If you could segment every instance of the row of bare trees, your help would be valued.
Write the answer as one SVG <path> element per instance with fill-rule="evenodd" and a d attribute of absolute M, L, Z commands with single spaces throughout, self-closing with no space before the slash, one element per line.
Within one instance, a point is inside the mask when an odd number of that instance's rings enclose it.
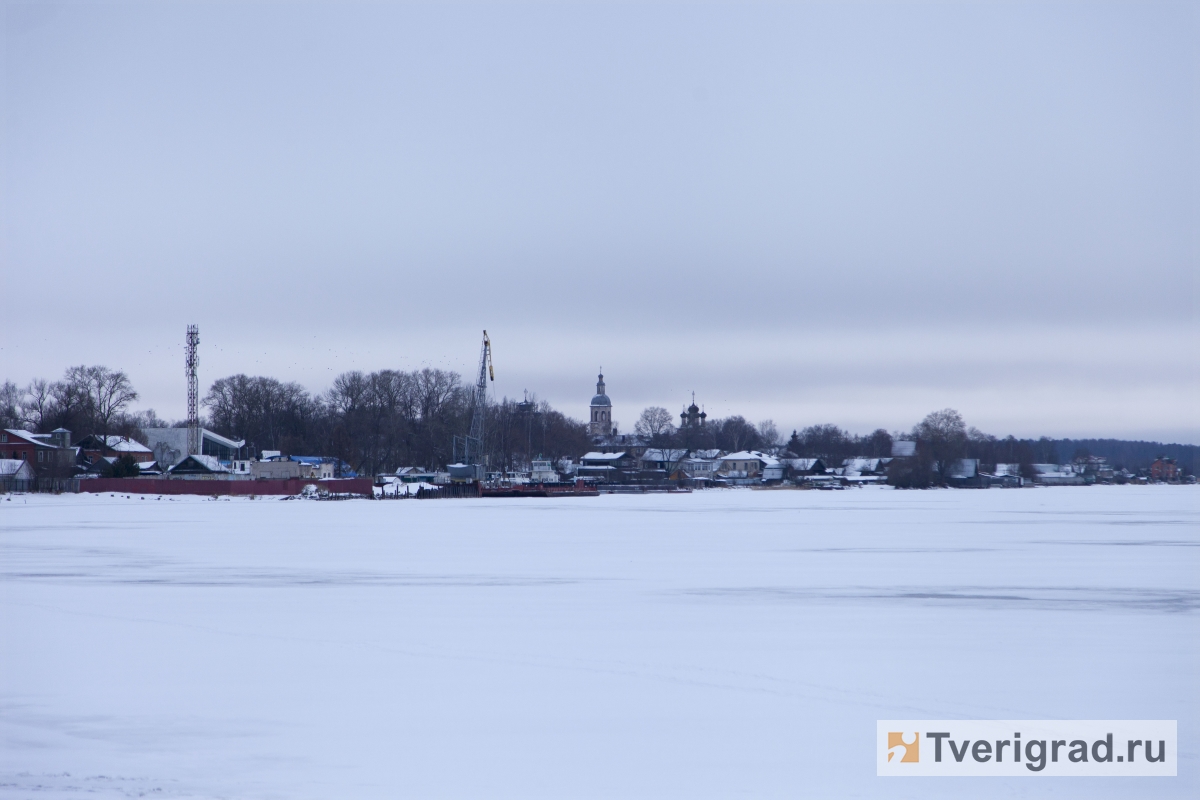
<path fill-rule="evenodd" d="M 450 460 L 452 435 L 463 433 L 469 423 L 471 392 L 457 373 L 433 368 L 414 371 L 345 372 L 337 377 L 329 391 L 315 395 L 297 383 L 264 376 L 232 375 L 214 381 L 203 400 L 205 427 L 247 443 L 247 454 L 255 456 L 266 450 L 340 457 L 362 473 L 371 474 L 404 466 L 439 468 Z M 46 432 L 62 427 L 73 432 L 75 442 L 89 434 L 126 436 L 145 442 L 142 428 L 181 425 L 160 420 L 153 410 L 133 414 L 130 407 L 139 397 L 126 373 L 99 365 L 68 368 L 60 381 L 34 380 L 22 387 L 9 380 L 0 385 L 0 427 Z M 577 457 L 587 449 L 586 427 L 542 402 L 504 399 L 487 407 L 489 463 L 504 469 L 524 468 L 533 457 Z"/>
<path fill-rule="evenodd" d="M 864 436 L 852 434 L 832 424 L 818 424 L 793 432 L 785 447 L 788 452 L 803 458 L 819 458 L 827 464 L 839 463 L 845 458 L 860 457 L 877 458 L 890 456 L 894 437 L 882 428 Z"/>
<path fill-rule="evenodd" d="M 142 426 L 160 424 L 152 411 L 139 415 L 129 413 L 131 404 L 139 397 L 126 373 L 103 366 L 81 365 L 68 368 L 60 381 L 35 379 L 22 388 L 8 379 L 0 385 L 0 423 L 7 428 L 20 428 L 42 432 L 63 428 L 80 434 L 121 435 L 135 434 Z"/>
<path fill-rule="evenodd" d="M 1034 463 L 1056 463 L 1059 457 L 1054 442 L 1044 437 L 1038 441 L 1017 439 L 1012 436 L 1001 438 L 985 433 L 972 426 L 968 427 L 960 413 L 948 408 L 929 414 L 904 437 L 917 443 L 914 458 L 894 462 L 889 469 L 889 482 L 896 486 L 918 488 L 934 485 L 945 485 L 959 459 L 978 459 L 982 468 L 990 472 L 998 463 L 1017 464 L 1021 475 L 1027 479 L 1034 478 Z"/>
<path fill-rule="evenodd" d="M 644 410 L 634 425 L 634 432 L 647 440 L 652 447 L 663 449 L 701 450 L 716 449 L 732 452 L 747 450 L 773 450 L 780 442 L 780 436 L 774 421 L 764 420 L 756 426 L 741 416 L 737 415 L 722 419 L 707 420 L 704 425 L 675 425 L 673 416 L 664 407 L 652 406 Z"/>
<path fill-rule="evenodd" d="M 341 458 L 364 474 L 375 474 L 405 466 L 439 468 L 452 459 L 452 437 L 467 430 L 471 410 L 471 390 L 457 373 L 429 368 L 413 371 L 382 370 L 368 373 L 353 371 L 339 375 L 328 392 L 315 396 L 296 383 L 282 383 L 272 378 L 235 375 L 215 381 L 204 400 L 208 424 L 218 431 L 246 440 L 249 451 L 276 450 L 296 454 L 332 455 Z M 506 398 L 486 408 L 489 463 L 495 468 L 509 469 L 524 468 L 538 454 L 554 459 L 564 456 L 578 457 L 587 446 L 585 426 L 552 409 L 547 403 L 513 401 Z"/>

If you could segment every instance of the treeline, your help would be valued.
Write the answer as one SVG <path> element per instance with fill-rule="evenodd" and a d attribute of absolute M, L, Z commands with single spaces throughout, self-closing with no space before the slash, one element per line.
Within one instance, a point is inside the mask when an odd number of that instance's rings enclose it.
<path fill-rule="evenodd" d="M 470 427 L 471 389 L 457 373 L 428 368 L 415 371 L 346 372 L 336 378 L 328 393 L 313 395 L 296 383 L 282 383 L 273 378 L 236 375 L 215 381 L 203 401 L 211 429 L 246 441 L 251 453 L 277 449 L 286 453 L 338 456 L 364 474 L 375 474 L 405 466 L 439 468 L 453 459 L 452 439 Z M 504 400 L 488 405 L 486 423 L 489 464 L 511 470 L 538 455 L 556 459 L 564 456 L 577 457 L 587 445 L 586 428 L 543 402 Z"/>
<path fill-rule="evenodd" d="M 154 427 L 168 425 L 155 415 L 153 410 L 139 413 L 130 412 L 129 407 L 139 397 L 125 372 L 101 366 L 81 366 L 69 367 L 60 381 L 35 379 L 22 388 L 9 379 L 0 384 L 0 427 L 25 429 L 35 432 L 48 432 L 62 427 L 75 433 L 77 438 L 87 434 L 121 435 L 139 438 L 141 427 Z"/>
<path fill-rule="evenodd" d="M 1055 448 L 1046 446 L 1045 441 L 1020 440 L 1012 436 L 999 438 L 965 425 L 957 411 L 946 410 L 935 424 L 928 418 L 909 431 L 888 432 L 881 428 L 865 436 L 855 435 L 831 424 L 817 425 L 793 432 L 785 448 L 799 457 L 820 458 L 828 464 L 836 464 L 849 457 L 887 457 L 891 455 L 893 442 L 897 440 L 928 442 L 936 438 L 939 442 L 939 451 L 945 451 L 945 458 L 975 458 L 986 464 L 1005 463 L 1027 464 L 1040 463 L 1056 463 Z"/>
<path fill-rule="evenodd" d="M 843 459 L 861 456 L 871 458 L 890 457 L 894 436 L 883 429 L 878 429 L 865 436 L 854 435 L 831 424 L 813 425 L 793 433 L 785 446 L 787 450 L 801 458 L 819 458 L 830 466 L 838 465 Z"/>
<path fill-rule="evenodd" d="M 961 429 L 949 437 L 957 458 L 974 458 L 986 465 L 1001 463 L 1029 465 L 1036 463 L 1064 464 L 1081 457 L 1095 456 L 1105 458 L 1112 467 L 1133 472 L 1146 469 L 1159 457 L 1174 458 L 1186 474 L 1194 474 L 1198 446 L 1112 439 L 1068 439 L 997 437 L 963 425 Z M 801 457 L 813 457 L 835 462 L 856 456 L 879 457 L 890 455 L 892 442 L 897 439 L 920 441 L 922 434 L 921 424 L 910 431 L 890 433 L 881 429 L 865 436 L 857 436 L 832 425 L 816 425 L 794 432 L 786 445 L 787 450 Z"/>
<path fill-rule="evenodd" d="M 1148 469 L 1158 457 L 1175 458 L 1184 474 L 1194 474 L 1196 446 L 1107 439 L 1073 440 L 1021 439 L 1011 436 L 1000 438 L 966 425 L 961 415 L 952 408 L 932 413 L 907 432 L 888 433 L 881 429 L 867 436 L 855 436 L 833 425 L 816 425 L 793 433 L 786 446 L 787 453 L 801 457 L 821 458 L 830 467 L 854 456 L 882 457 L 890 454 L 893 442 L 898 439 L 915 442 L 914 457 L 894 461 L 888 468 L 889 483 L 895 486 L 917 488 L 946 484 L 960 459 L 978 459 L 983 470 L 990 470 L 1000 463 L 1015 465 L 1023 478 L 1032 479 L 1035 473 L 1034 464 L 1062 464 L 1093 456 L 1103 457 L 1111 467 L 1135 472 Z"/>
<path fill-rule="evenodd" d="M 433 369 L 407 371 L 348 372 L 338 376 L 327 393 L 311 393 L 301 385 L 263 376 L 234 375 L 215 380 L 202 400 L 205 427 L 247 443 L 247 456 L 257 456 L 264 450 L 339 457 L 364 474 L 374 474 L 404 466 L 439 468 L 453 459 L 452 438 L 469 428 L 471 389 L 458 373 Z M 659 406 L 645 409 L 633 429 L 654 447 L 725 451 L 760 450 L 821 459 L 832 467 L 848 457 L 888 457 L 897 438 L 918 443 L 915 479 L 919 481 L 922 468 L 942 475 L 955 458 L 978 458 L 983 464 L 1012 463 L 1031 474 L 1033 463 L 1064 463 L 1080 456 L 1104 456 L 1114 468 L 1146 469 L 1160 454 L 1175 458 L 1186 473 L 1194 473 L 1197 446 L 1108 439 L 1070 440 L 999 438 L 967 426 L 958 412 L 949 409 L 931 414 L 907 432 L 876 431 L 858 436 L 829 423 L 797 430 L 785 441 L 770 419 L 755 425 L 740 416 L 709 420 L 703 425 L 675 424 L 674 416 Z M 59 381 L 34 380 L 22 388 L 9 380 L 0 385 L 0 426 L 43 432 L 66 427 L 77 440 L 88 434 L 122 435 L 145 442 L 141 428 L 184 425 L 159 418 L 152 409 L 136 413 L 129 408 L 139 397 L 124 371 L 83 365 L 69 368 Z M 591 447 L 586 425 L 552 408 L 548 403 L 528 397 L 520 401 L 504 398 L 488 406 L 486 448 L 492 468 L 510 470 L 525 469 L 533 457 L 577 458 Z"/>
<path fill-rule="evenodd" d="M 313 394 L 299 384 L 262 376 L 233 375 L 216 380 L 202 399 L 202 425 L 220 434 L 246 441 L 246 454 L 254 458 L 266 449 L 290 454 L 340 457 L 361 473 L 374 474 L 404 466 L 439 468 L 452 460 L 452 436 L 464 434 L 469 425 L 471 392 L 458 373 L 427 368 L 414 371 L 346 372 L 336 378 L 330 391 Z M 34 380 L 22 388 L 10 380 L 0 385 L 0 425 L 46 433 L 60 427 L 71 430 L 76 441 L 89 434 L 119 435 L 146 442 L 142 427 L 182 427 L 186 421 L 167 422 L 150 410 L 134 413 L 128 407 L 139 398 L 126 373 L 100 366 L 68 368 L 61 381 Z M 586 426 L 534 398 L 518 402 L 505 398 L 488 406 L 486 422 L 489 463 L 506 470 L 526 466 L 533 456 L 576 458 L 588 449 Z"/>
<path fill-rule="evenodd" d="M 664 408 L 655 406 L 644 410 L 634 426 L 634 433 L 644 438 L 654 448 L 676 448 L 688 450 L 704 450 L 717 449 L 729 452 L 752 450 L 764 451 L 776 449 L 780 442 L 780 436 L 773 421 L 767 420 L 754 425 L 738 414 L 722 419 L 706 420 L 705 425 L 674 425 L 674 416 Z"/>
<path fill-rule="evenodd" d="M 1043 438 L 1031 443 L 1041 452 L 1054 455 L 1043 463 L 1060 463 L 1082 456 L 1096 456 L 1104 458 L 1115 467 L 1134 471 L 1147 468 L 1159 457 L 1174 458 L 1186 474 L 1195 474 L 1198 447 L 1194 445 L 1172 444 L 1134 440 L 1100 439 L 1055 439 Z"/>

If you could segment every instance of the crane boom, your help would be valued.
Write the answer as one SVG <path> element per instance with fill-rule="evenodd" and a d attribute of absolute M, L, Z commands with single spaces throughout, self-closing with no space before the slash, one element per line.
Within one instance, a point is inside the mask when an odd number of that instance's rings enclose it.
<path fill-rule="evenodd" d="M 485 426 L 487 407 L 487 386 L 489 379 L 494 383 L 494 368 L 492 360 L 491 343 L 486 330 L 484 330 L 477 380 L 473 389 L 471 400 L 471 420 L 469 432 L 464 436 L 453 436 L 453 454 L 458 470 L 451 468 L 452 476 L 455 472 L 470 473 L 473 480 L 482 480 L 485 476 L 485 459 L 484 452 Z"/>
<path fill-rule="evenodd" d="M 470 437 L 482 444 L 484 436 L 488 376 L 494 381 L 494 372 L 491 359 L 491 343 L 486 331 L 484 329 L 479 367 L 472 405 L 472 419 L 470 433 Z"/>

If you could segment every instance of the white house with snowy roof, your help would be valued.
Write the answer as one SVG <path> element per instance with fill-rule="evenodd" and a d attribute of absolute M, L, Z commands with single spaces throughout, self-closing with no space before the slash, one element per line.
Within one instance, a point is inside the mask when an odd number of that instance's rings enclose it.
<path fill-rule="evenodd" d="M 7 491 L 19 491 L 27 489 L 35 479 L 36 475 L 30 463 L 23 459 L 16 459 L 0 458 L 0 490 Z"/>
<path fill-rule="evenodd" d="M 705 481 L 710 481 L 714 478 L 720 463 L 717 457 L 705 457 L 695 452 L 679 461 L 677 469 L 692 480 Z"/>
<path fill-rule="evenodd" d="M 640 458 L 642 470 L 660 470 L 673 471 L 686 456 L 688 452 L 686 449 L 668 448 L 664 449 L 650 448 L 644 451 Z"/>
<path fill-rule="evenodd" d="M 778 468 L 782 465 L 777 458 L 759 451 L 740 451 L 728 454 L 720 458 L 718 472 L 721 477 L 732 479 L 761 479 L 768 468 Z"/>

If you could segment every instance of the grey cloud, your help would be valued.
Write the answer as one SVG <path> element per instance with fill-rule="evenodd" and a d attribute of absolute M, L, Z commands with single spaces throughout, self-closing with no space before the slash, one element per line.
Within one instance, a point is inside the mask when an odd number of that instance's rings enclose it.
<path fill-rule="evenodd" d="M 52 299 L 70 312 L 47 327 L 36 305 L 14 309 L 0 355 L 11 378 L 52 375 L 81 360 L 127 367 L 150 405 L 178 414 L 178 341 L 186 322 L 202 324 L 205 378 L 238 371 L 267 373 L 322 389 L 337 371 L 423 363 L 471 369 L 477 328 L 508 333 L 514 380 L 560 404 L 587 393 L 595 363 L 624 364 L 630 401 L 661 404 L 697 388 L 730 412 L 753 407 L 790 427 L 845 400 L 847 424 L 872 417 L 891 427 L 928 399 L 937 407 L 967 400 L 1020 433 L 1195 431 L 1197 264 L 1197 18 L 1186 4 L 876 4 L 857 5 L 544 5 L 8 4 L 5 15 L 3 258 L 11 292 Z M 134 334 L 98 326 L 97 297 L 128 309 Z M 1068 398 L 1085 398 L 1074 416 L 1057 409 Z M 1103 400 L 1132 393 L 1157 404 Z"/>

